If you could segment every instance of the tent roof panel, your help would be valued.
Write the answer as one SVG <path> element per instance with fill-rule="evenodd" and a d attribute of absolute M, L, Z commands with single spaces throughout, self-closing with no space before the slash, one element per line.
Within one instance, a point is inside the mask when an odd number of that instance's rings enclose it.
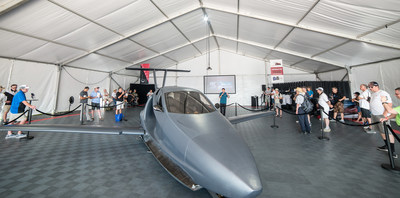
<path fill-rule="evenodd" d="M 312 7 L 316 0 L 304 0 L 300 1 L 296 0 L 276 1 L 254 0 L 241 0 L 240 3 L 239 12 L 244 14 L 251 15 L 273 18 L 281 20 L 286 21 L 290 23 L 296 24 L 308 10 Z"/>
<path fill-rule="evenodd" d="M 360 42 L 352 41 L 341 46 L 337 48 L 325 53 L 318 56 L 326 59 L 341 63 L 344 65 L 349 65 L 349 66 L 371 62 L 388 59 L 398 57 L 400 57 L 400 50 L 397 50 L 383 47 L 365 43 Z"/>
<path fill-rule="evenodd" d="M 119 68 L 123 67 L 128 66 L 128 64 L 124 62 L 113 59 L 97 54 L 91 54 L 75 61 L 70 63 L 69 65 L 81 68 L 90 69 L 108 72 L 114 70 L 115 68 Z"/>
<path fill-rule="evenodd" d="M 194 43 L 193 43 L 201 52 L 206 53 L 208 50 L 207 51 L 207 46 L 208 38 L 204 39 L 203 39 Z M 209 47 L 209 51 L 212 51 L 218 48 L 216 43 L 214 37 L 210 37 L 209 41 L 210 47 Z"/>
<path fill-rule="evenodd" d="M 204 15 L 200 8 L 197 10 L 189 13 L 173 20 L 173 22 L 188 38 L 191 41 L 205 37 L 209 34 L 206 30 L 206 24 L 207 24 L 204 20 Z"/>
<path fill-rule="evenodd" d="M 295 28 L 278 47 L 289 50 L 299 52 L 310 55 L 310 56 L 318 53 L 333 47 L 337 45 L 346 41 L 346 39 L 341 38 L 328 35 L 324 34 Z"/>
<path fill-rule="evenodd" d="M 28 2 L 5 14 L 1 16 L 0 27 L 11 30 L 16 32 L 20 32 L 25 34 L 50 40 L 58 38 L 83 26 L 90 22 L 84 19 L 53 4 L 47 1 L 28 1 Z"/>
<path fill-rule="evenodd" d="M 163 56 L 157 56 L 157 57 L 150 59 L 139 64 L 148 63 L 149 63 L 151 68 L 165 68 L 170 66 L 176 64 L 175 62 Z"/>
<path fill-rule="evenodd" d="M 271 51 L 271 50 L 255 46 L 239 42 L 238 45 L 238 52 L 244 55 L 247 55 L 257 57 L 261 59 L 264 59 L 268 53 L 269 54 Z"/>
<path fill-rule="evenodd" d="M 356 36 L 397 20 L 400 14 L 400 5 L 399 1 L 386 1 L 383 4 L 382 1 L 369 0 L 359 1 L 361 0 L 351 1 L 339 0 L 335 1 L 329 0 L 331 1 L 320 1 L 316 7 L 305 18 L 300 24 L 306 26 L 310 26 L 348 35 Z"/>
<path fill-rule="evenodd" d="M 187 39 L 169 22 L 167 22 L 160 25 L 143 32 L 134 36 L 129 38 L 141 44 L 158 52 L 161 52 L 166 51 L 175 47 L 188 43 Z"/>
<path fill-rule="evenodd" d="M 183 60 L 185 60 L 189 58 L 193 58 L 200 55 L 196 48 L 195 48 L 191 45 L 187 45 L 187 46 L 180 48 L 171 52 L 166 53 L 165 56 L 169 57 L 179 62 Z"/>
<path fill-rule="evenodd" d="M 223 7 L 228 10 L 234 12 L 236 12 L 238 8 L 237 7 L 237 1 L 227 0 L 202 0 L 204 6 L 209 7 Z"/>
<path fill-rule="evenodd" d="M 237 16 L 233 14 L 226 13 L 207 9 L 206 8 L 206 12 L 208 16 L 210 23 L 211 24 L 214 31 L 214 34 L 221 35 L 225 35 L 231 37 L 237 37 Z"/>
<path fill-rule="evenodd" d="M 273 46 L 277 45 L 289 32 L 293 28 L 288 26 L 278 24 L 270 22 L 262 21 L 257 19 L 246 17 L 239 17 L 239 39 L 244 40 L 256 42 L 264 45 Z"/>
<path fill-rule="evenodd" d="M 304 59 L 304 58 L 297 56 L 284 53 L 275 51 L 274 51 L 267 57 L 269 60 L 274 59 L 283 59 L 283 64 L 286 65 L 290 65 L 300 61 Z"/>
<path fill-rule="evenodd" d="M 0 30 L 0 56 L 11 57 L 13 58 L 21 56 L 47 43 L 46 41 L 41 40 L 26 36 L 6 31 Z M 19 44 L 17 43 L 23 43 L 23 45 Z"/>
<path fill-rule="evenodd" d="M 342 69 L 342 67 L 338 67 L 330 64 L 323 63 L 318 61 L 311 60 L 307 60 L 298 64 L 294 65 L 297 68 L 303 69 L 305 70 L 314 72 L 318 73 L 332 70 L 333 69 Z"/>
<path fill-rule="evenodd" d="M 378 40 L 389 43 L 400 45 L 400 22 L 395 23 L 397 24 L 390 25 L 386 28 L 384 28 L 373 33 L 369 34 L 365 36 L 365 39 Z"/>
<path fill-rule="evenodd" d="M 121 41 L 101 50 L 98 53 L 110 56 L 130 62 L 133 62 L 144 58 L 149 57 L 156 55 L 156 53 L 147 49 L 142 47 L 139 45 L 128 39 L 124 39 L 126 40 Z"/>
<path fill-rule="evenodd" d="M 166 17 L 149 1 L 137 1 L 133 3 L 103 17 L 96 20 L 96 21 L 105 26 L 121 34 L 126 35 L 134 33 L 146 28 L 153 26 L 153 24 L 157 24 L 165 21 Z"/>
<path fill-rule="evenodd" d="M 30 60 L 35 60 L 45 62 L 54 63 L 58 64 L 63 62 L 74 57 L 84 54 L 85 52 L 83 51 L 68 47 L 52 43 L 48 43 L 27 53 L 23 55 L 18 57 L 18 58 Z"/>
<path fill-rule="evenodd" d="M 154 3 L 170 18 L 175 17 L 189 11 L 197 8 L 200 7 L 199 1 L 197 0 L 153 0 Z"/>
<path fill-rule="evenodd" d="M 94 49 L 112 41 L 121 38 L 121 36 L 110 31 L 98 25 L 93 23 L 90 23 L 70 33 L 55 40 L 55 41 L 83 49 L 89 50 Z"/>
<path fill-rule="evenodd" d="M 237 42 L 235 41 L 230 40 L 219 37 L 217 37 L 217 41 L 219 44 L 221 49 L 224 49 L 230 51 L 236 52 L 237 44 Z"/>
<path fill-rule="evenodd" d="M 102 1 L 100 4 L 98 0 L 86 0 L 82 1 L 70 0 L 51 0 L 63 6 L 92 20 L 95 20 L 106 15 L 111 13 L 132 3 L 139 0 L 119 0 L 118 3 L 114 1 Z"/>

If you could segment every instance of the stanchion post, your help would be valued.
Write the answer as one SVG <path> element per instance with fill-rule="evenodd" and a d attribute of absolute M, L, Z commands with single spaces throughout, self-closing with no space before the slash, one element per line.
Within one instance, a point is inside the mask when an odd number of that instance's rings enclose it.
<path fill-rule="evenodd" d="M 396 167 L 394 162 L 392 150 L 390 143 L 389 132 L 388 133 L 388 128 L 386 124 L 386 122 L 384 122 L 383 125 L 384 125 L 384 129 L 386 140 L 386 144 L 388 149 L 388 153 L 390 164 L 381 164 L 381 167 L 390 171 L 395 171 L 399 173 L 398 171 L 400 171 L 400 167 Z"/>
<path fill-rule="evenodd" d="M 80 124 L 83 125 L 83 117 L 84 115 L 83 114 L 86 107 L 85 106 L 86 104 L 85 103 L 81 103 L 81 107 L 82 107 L 80 114 Z"/>
<path fill-rule="evenodd" d="M 29 108 L 28 113 L 28 124 L 31 124 L 32 118 L 32 112 L 33 112 L 31 108 Z M 35 136 L 30 136 L 30 132 L 28 131 L 27 130 L 27 134 L 26 138 L 27 140 L 35 138 L 33 137 Z M 30 100 L 29 103 L 30 105 L 32 102 L 32 100 Z"/>
<path fill-rule="evenodd" d="M 276 119 L 275 121 L 276 117 L 277 116 L 273 115 L 273 125 L 271 125 L 271 128 L 279 128 L 278 124 L 277 126 L 276 123 Z M 276 112 L 276 108 L 274 105 L 274 112 Z"/>
<path fill-rule="evenodd" d="M 235 101 L 235 116 L 237 116 L 237 103 Z"/>
<path fill-rule="evenodd" d="M 321 126 L 321 136 L 317 137 L 321 140 L 329 140 L 329 138 L 325 136 L 324 135 L 323 127 L 324 123 L 323 114 L 324 113 L 323 108 L 320 108 L 320 112 Z"/>

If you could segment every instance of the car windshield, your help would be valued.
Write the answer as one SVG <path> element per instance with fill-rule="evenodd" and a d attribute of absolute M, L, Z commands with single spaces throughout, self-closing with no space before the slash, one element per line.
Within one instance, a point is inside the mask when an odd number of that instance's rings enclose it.
<path fill-rule="evenodd" d="M 168 112 L 172 113 L 189 114 L 200 114 L 207 113 L 215 111 L 215 109 L 208 99 L 201 93 L 200 92 L 186 91 L 179 91 L 177 92 L 173 92 L 165 93 L 166 103 Z"/>

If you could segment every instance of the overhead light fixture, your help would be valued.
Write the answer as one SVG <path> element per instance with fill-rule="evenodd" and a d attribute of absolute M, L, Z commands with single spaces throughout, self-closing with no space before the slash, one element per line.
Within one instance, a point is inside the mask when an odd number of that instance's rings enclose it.
<path fill-rule="evenodd" d="M 206 15 L 204 15 L 204 19 L 203 17 L 204 21 L 208 21 L 208 16 Z"/>
<path fill-rule="evenodd" d="M 213 69 L 209 66 L 207 69 L 209 71 Z"/>

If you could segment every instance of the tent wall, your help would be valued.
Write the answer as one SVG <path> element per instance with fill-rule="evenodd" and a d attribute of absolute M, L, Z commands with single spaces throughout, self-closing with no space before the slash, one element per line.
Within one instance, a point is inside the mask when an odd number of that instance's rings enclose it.
<path fill-rule="evenodd" d="M 319 80 L 322 81 L 349 81 L 349 76 L 345 74 L 347 74 L 347 70 L 345 69 L 340 69 L 342 70 L 337 70 L 335 71 L 322 73 L 318 74 Z"/>
<path fill-rule="evenodd" d="M 399 64 L 400 66 L 400 60 L 389 61 L 380 63 L 351 68 L 351 75 L 350 73 L 351 85 L 352 91 L 359 91 L 360 84 L 366 84 L 371 81 L 375 81 L 379 83 L 381 89 L 387 91 L 391 96 L 393 101 L 393 105 L 396 106 L 400 105 L 400 100 L 395 97 L 394 90 L 398 87 L 400 87 L 400 83 L 399 79 L 400 73 Z"/>
<path fill-rule="evenodd" d="M 139 83 L 138 79 L 139 79 L 138 77 L 128 76 L 116 74 L 113 74 L 112 77 L 115 81 L 111 80 L 111 90 L 118 89 L 120 85 L 123 89 L 125 89 L 129 88 L 131 83 Z"/>
<path fill-rule="evenodd" d="M 79 69 L 68 67 L 63 67 L 61 71 L 58 98 L 57 111 L 67 111 L 69 106 L 69 102 L 68 101 L 71 95 L 75 98 L 75 102 L 71 107 L 71 109 L 79 105 L 79 93 L 85 86 L 89 86 L 89 94 L 93 91 L 94 87 L 99 86 L 102 94 L 104 89 L 109 89 L 109 82 L 110 82 L 108 73 L 92 71 L 89 70 Z"/>
<path fill-rule="evenodd" d="M 35 93 L 35 98 L 40 100 L 32 103 L 34 105 L 39 109 L 45 112 L 52 112 L 56 106 L 55 102 L 57 86 L 57 77 L 58 67 L 48 64 L 37 63 L 31 62 L 21 61 L 5 59 L 1 58 L 0 63 L 1 75 L 0 73 L 1 81 L 1 85 L 5 86 L 9 88 L 11 84 L 16 84 L 20 85 L 25 84 L 30 87 L 29 91 L 26 95 L 27 99 L 31 98 L 31 93 Z"/>

